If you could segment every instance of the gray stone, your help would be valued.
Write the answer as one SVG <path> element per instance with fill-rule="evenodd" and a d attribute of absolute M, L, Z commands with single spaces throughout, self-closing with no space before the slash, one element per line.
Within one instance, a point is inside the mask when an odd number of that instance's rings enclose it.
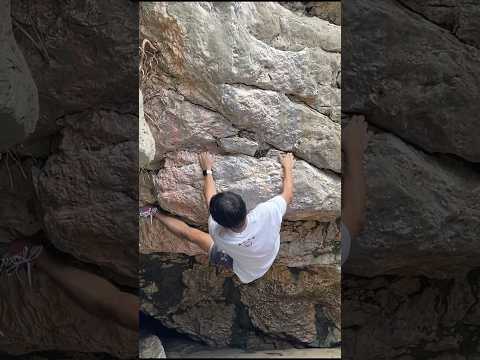
<path fill-rule="evenodd" d="M 219 139 L 219 144 L 222 149 L 226 152 L 232 154 L 243 154 L 251 156 L 254 156 L 256 152 L 259 148 L 259 144 L 256 142 L 246 138 L 242 137 L 231 137 Z"/>
<path fill-rule="evenodd" d="M 207 224 L 208 213 L 203 196 L 203 177 L 196 153 L 181 152 L 167 158 L 165 165 L 153 179 L 159 203 L 163 209 L 183 217 L 196 224 Z M 272 152 L 269 156 L 258 159 L 243 155 L 235 156 L 215 156 L 214 175 L 218 191 L 234 191 L 241 195 L 250 209 L 280 193 L 282 185 L 282 170 L 278 158 L 278 152 Z M 295 193 L 293 203 L 289 206 L 285 218 L 290 220 L 313 219 L 321 221 L 331 221 L 340 215 L 340 178 L 335 175 L 319 170 L 303 161 L 297 159 L 294 170 L 294 181 Z"/>
<path fill-rule="evenodd" d="M 162 358 L 166 358 L 166 354 L 161 341 L 157 336 L 149 334 L 151 335 L 141 335 L 139 341 L 139 358 L 141 359 Z"/>
<path fill-rule="evenodd" d="M 79 3 L 65 3 L 60 6 L 57 1 L 49 0 L 31 3 L 12 1 L 12 15 L 16 20 L 14 24 L 15 34 L 18 44 L 24 55 L 38 89 L 39 101 L 39 119 L 34 133 L 31 138 L 41 137 L 58 132 L 62 126 L 56 121 L 68 114 L 76 113 L 93 108 L 124 110 L 132 113 L 137 111 L 138 107 L 137 103 L 131 104 L 131 100 L 136 97 L 138 78 L 132 75 L 138 73 L 138 4 L 130 2 L 120 3 L 113 0 L 102 1 L 98 3 L 84 0 Z"/>
<path fill-rule="evenodd" d="M 419 2 L 411 0 L 402 0 L 399 2 L 411 10 L 412 14 L 416 13 L 435 24 L 444 28 L 449 31 L 462 42 L 473 47 L 480 48 L 480 25 L 477 18 L 480 14 L 480 3 L 469 0 L 461 0 L 457 1 L 449 0 L 434 0 Z"/>
<path fill-rule="evenodd" d="M 148 167 L 149 164 L 154 160 L 155 156 L 155 141 L 149 126 L 146 122 L 144 115 L 143 96 L 141 91 L 139 91 L 139 167 L 142 168 Z"/>
<path fill-rule="evenodd" d="M 2 130 L 0 133 L 0 151 L 5 151 L 10 147 L 26 139 L 35 129 L 39 114 L 38 93 L 29 68 L 22 53 L 14 37 L 12 26 L 10 0 L 2 0 L 0 7 L 0 114 L 0 121 L 2 125 Z"/>
<path fill-rule="evenodd" d="M 93 315 L 86 311 L 80 306 L 60 287 L 44 273 L 40 271 L 32 271 L 32 287 L 29 286 L 25 271 L 19 271 L 20 282 L 16 276 L 2 276 L 0 283 L 0 306 L 1 310 L 0 315 L 0 347 L 4 353 L 15 355 L 22 359 L 32 352 L 46 352 L 50 351 L 65 352 L 75 351 L 80 352 L 107 353 L 122 359 L 130 359 L 137 356 L 138 348 L 138 333 L 121 327 L 113 321 Z"/>
<path fill-rule="evenodd" d="M 429 278 L 425 276 L 404 277 L 400 276 L 380 276 L 372 279 L 342 274 L 342 324 L 343 328 L 342 343 L 349 344 L 342 353 L 342 358 L 349 359 L 418 359 L 417 354 L 428 354 L 428 358 L 454 359 L 459 358 L 465 354 L 464 344 L 470 342 L 478 330 L 478 314 L 480 307 L 478 303 L 478 288 L 471 285 L 478 281 L 478 271 L 473 270 L 464 277 L 448 277 L 444 279 Z M 459 333 L 458 328 L 466 329 Z M 370 286 L 375 282 L 377 287 Z"/>
<path fill-rule="evenodd" d="M 145 77 L 142 86 L 145 96 L 145 111 L 150 114 L 153 123 L 168 125 L 159 127 L 156 136 L 164 138 L 166 147 L 158 153 L 186 148 L 212 148 L 215 138 L 230 137 L 233 129 L 226 133 L 224 124 L 231 124 L 236 128 L 253 132 L 258 143 L 264 142 L 284 151 L 292 151 L 318 167 L 340 171 L 340 127 L 330 119 L 338 120 L 340 93 L 337 80 L 340 69 L 340 27 L 317 18 L 299 16 L 275 3 L 171 3 L 144 3 L 141 12 L 141 38 L 150 41 L 155 50 L 152 60 L 143 62 L 151 64 L 151 75 Z M 195 127 L 196 121 L 202 121 L 202 128 Z M 214 125 L 220 131 L 207 131 Z"/>
<path fill-rule="evenodd" d="M 167 153 L 183 148 L 198 150 L 209 150 L 214 151 L 217 147 L 216 139 L 235 135 L 238 131 L 219 113 L 197 105 L 188 101 L 182 96 L 171 90 L 160 88 L 155 88 L 155 91 L 152 95 L 147 88 L 144 99 L 144 106 L 146 122 L 152 133 L 156 146 L 156 160 L 161 160 Z"/>
<path fill-rule="evenodd" d="M 317 167 L 329 169 L 339 172 L 341 171 L 340 131 L 340 125 L 332 121 L 326 116 L 301 103 L 291 101 L 287 96 L 276 92 L 249 88 L 241 85 L 239 86 L 223 85 L 224 96 L 222 105 L 227 117 L 239 128 L 255 131 L 257 138 L 283 151 L 292 151 L 298 156 L 303 158 Z"/>
<path fill-rule="evenodd" d="M 196 3 L 144 2 L 140 10 L 141 76 L 140 87 L 144 96 L 145 117 L 156 143 L 155 165 L 160 171 L 140 174 L 140 204 L 151 203 L 154 196 L 164 210 L 205 231 L 208 213 L 203 196 L 203 177 L 198 162 L 198 153 L 207 150 L 215 156 L 213 171 L 218 191 L 232 190 L 243 196 L 249 209 L 281 192 L 282 171 L 278 156 L 291 151 L 296 157 L 294 176 L 295 197 L 287 212 L 281 231 L 281 248 L 275 263 L 265 276 L 251 284 L 241 285 L 232 272 L 208 267 L 207 255 L 185 240 L 174 236 L 155 220 L 140 223 L 142 270 L 140 276 L 142 309 L 176 331 L 214 347 L 240 347 L 257 350 L 296 346 L 303 347 L 332 346 L 340 341 L 340 288 L 338 227 L 334 222 L 340 215 L 341 160 L 340 137 L 341 76 L 340 71 L 341 28 L 318 17 L 296 14 L 277 3 L 261 2 L 202 2 Z"/>
<path fill-rule="evenodd" d="M 233 279 L 231 271 L 218 271 L 213 267 L 206 265 L 206 259 L 194 259 L 176 254 L 161 254 L 141 255 L 142 271 L 140 275 L 142 307 L 143 311 L 160 320 L 166 325 L 215 347 L 231 346 L 250 343 L 249 348 L 258 348 L 259 344 L 267 342 L 284 344 L 293 339 L 300 346 L 332 346 L 324 342 L 327 338 L 338 343 L 340 334 L 339 270 L 334 266 L 325 266 L 313 265 L 292 270 L 285 266 L 275 264 L 265 276 L 251 284 L 243 285 Z M 319 313 L 324 314 L 324 319 L 330 326 L 322 326 Z M 167 292 L 169 296 L 161 296 Z"/>
<path fill-rule="evenodd" d="M 480 175 L 468 166 L 453 160 L 439 159 L 411 147 L 395 136 L 385 133 L 373 136 L 367 149 L 366 170 L 368 177 L 367 225 L 364 234 L 354 242 L 358 245 L 345 266 L 345 270 L 359 275 L 371 276 L 389 273 L 415 274 L 422 273 L 432 276 L 437 270 L 441 273 L 447 268 L 451 271 L 456 268 L 461 271 L 475 265 L 479 256 L 480 208 Z"/>
<path fill-rule="evenodd" d="M 38 170 L 35 176 L 36 191 L 40 205 L 40 216 L 46 233 L 51 243 L 61 250 L 71 254 L 80 260 L 98 265 L 110 277 L 121 283 L 136 285 L 138 248 L 137 205 L 137 174 L 131 171 L 138 165 L 137 153 L 138 149 L 136 116 L 102 111 L 94 113 L 85 113 L 65 118 L 59 152 L 49 157 L 44 167 Z"/>
<path fill-rule="evenodd" d="M 480 147 L 477 140 L 480 136 L 478 121 L 480 106 L 477 95 L 480 91 L 480 50 L 463 42 L 453 34 L 404 6 L 398 1 L 369 0 L 361 2 L 353 1 L 343 9 L 345 18 L 350 20 L 343 37 L 343 82 L 349 85 L 343 89 L 343 112 L 366 114 L 369 122 L 391 132 L 431 153 L 444 153 L 453 154 L 472 162 L 480 162 Z M 473 13 L 469 24 L 479 24 Z"/>

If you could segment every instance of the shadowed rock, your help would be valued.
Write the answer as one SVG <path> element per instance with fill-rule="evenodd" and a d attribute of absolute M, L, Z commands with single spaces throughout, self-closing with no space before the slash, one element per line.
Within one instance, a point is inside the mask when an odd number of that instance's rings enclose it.
<path fill-rule="evenodd" d="M 0 151 L 3 152 L 13 145 L 19 143 L 27 138 L 35 129 L 39 114 L 39 109 L 37 88 L 32 78 L 31 72 L 19 47 L 14 37 L 12 26 L 11 11 L 10 0 L 2 0 L 0 7 L 0 119 L 2 126 L 2 130 L 0 133 Z"/>

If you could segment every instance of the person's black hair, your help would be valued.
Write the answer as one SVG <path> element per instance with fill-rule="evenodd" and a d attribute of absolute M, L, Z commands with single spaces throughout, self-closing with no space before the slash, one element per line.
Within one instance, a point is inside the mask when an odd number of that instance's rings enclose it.
<path fill-rule="evenodd" d="M 232 229 L 233 228 L 237 228 L 244 223 L 247 213 L 246 204 L 240 195 L 230 191 L 226 191 L 224 192 L 218 193 L 211 198 L 209 208 L 210 214 L 216 222 L 224 227 Z"/>

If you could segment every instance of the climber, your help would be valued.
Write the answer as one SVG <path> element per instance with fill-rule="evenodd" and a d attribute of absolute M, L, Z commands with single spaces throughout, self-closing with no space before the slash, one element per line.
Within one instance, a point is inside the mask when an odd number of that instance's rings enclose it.
<path fill-rule="evenodd" d="M 282 220 L 288 205 L 293 200 L 293 174 L 294 158 L 292 154 L 286 154 L 281 159 L 283 170 L 283 190 L 281 194 L 265 202 L 258 204 L 255 208 L 248 212 L 244 201 L 240 195 L 230 191 L 217 193 L 212 173 L 214 162 L 213 157 L 207 152 L 199 154 L 199 160 L 204 176 L 204 195 L 207 207 L 210 213 L 208 224 L 209 233 L 198 230 L 175 218 L 163 214 L 157 206 L 150 205 L 140 209 L 140 217 L 155 217 L 163 223 L 171 232 L 196 244 L 209 255 L 209 262 L 214 266 L 227 268 L 233 271 L 243 283 L 249 283 L 263 276 L 272 265 L 278 253 L 280 244 L 280 229 Z"/>
<path fill-rule="evenodd" d="M 49 251 L 46 248 L 38 238 L 34 237 L 28 239 L 19 239 L 12 242 L 7 253 L 2 258 L 0 264 L 0 275 L 15 275 L 22 280 L 21 273 L 25 270 L 27 280 L 32 287 L 32 271 L 35 267 L 44 273 L 60 287 L 64 290 L 69 297 L 85 310 L 91 314 L 101 318 L 110 320 L 125 328 L 138 331 L 139 325 L 139 300 L 137 296 L 118 289 L 108 281 L 97 275 L 69 265 Z"/>
<path fill-rule="evenodd" d="M 354 115 L 349 123 L 342 132 L 342 150 L 345 156 L 342 162 L 343 168 L 342 209 L 341 223 L 342 251 L 342 266 L 346 261 L 351 253 L 352 245 L 352 240 L 356 238 L 363 229 L 365 223 L 366 203 L 366 185 L 363 167 L 363 159 L 368 140 L 367 131 L 367 124 L 362 116 L 358 115 Z"/>

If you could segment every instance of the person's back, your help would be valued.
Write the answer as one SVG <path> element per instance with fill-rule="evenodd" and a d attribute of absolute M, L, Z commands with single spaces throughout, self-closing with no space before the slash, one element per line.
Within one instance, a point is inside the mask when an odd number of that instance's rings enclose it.
<path fill-rule="evenodd" d="M 225 251 L 233 260 L 233 270 L 243 283 L 248 283 L 264 275 L 272 265 L 278 253 L 280 245 L 280 231 L 282 219 L 287 209 L 287 202 L 280 194 L 268 201 L 258 205 L 248 213 L 244 226 L 241 233 L 219 225 L 210 215 L 209 222 L 209 231 L 218 249 Z"/>
<path fill-rule="evenodd" d="M 199 229 L 192 227 L 180 220 L 165 214 L 156 206 L 145 206 L 140 209 L 139 215 L 144 218 L 150 218 L 154 217 L 159 220 L 174 234 L 184 238 L 197 245 L 201 249 L 208 253 L 209 263 L 218 268 L 233 270 L 243 283 L 248 283 L 264 275 L 272 265 L 279 251 L 280 243 L 280 230 L 282 218 L 286 211 L 288 204 L 293 200 L 293 174 L 294 158 L 291 153 L 287 154 L 280 159 L 284 171 L 282 193 L 266 202 L 260 204 L 248 213 L 245 202 L 240 195 L 230 191 L 217 193 L 213 176 L 214 159 L 208 152 L 204 152 L 199 155 L 199 161 L 204 177 L 204 196 L 210 214 L 209 221 L 209 233 L 205 233 Z"/>

